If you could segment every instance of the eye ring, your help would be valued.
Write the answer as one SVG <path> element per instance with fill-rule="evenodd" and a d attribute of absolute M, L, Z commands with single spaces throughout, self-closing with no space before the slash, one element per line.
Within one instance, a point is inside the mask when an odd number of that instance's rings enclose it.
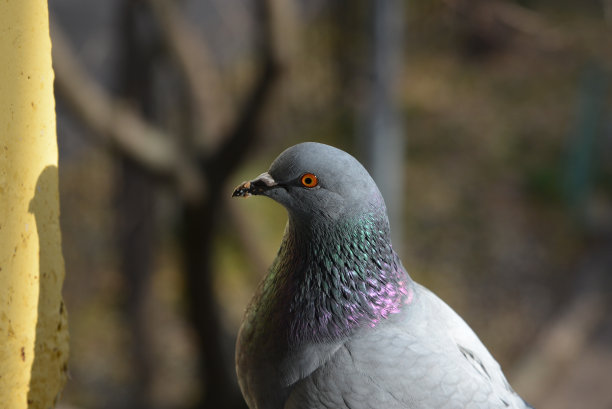
<path fill-rule="evenodd" d="M 300 182 L 304 187 L 310 188 L 315 188 L 318 184 L 318 180 L 317 176 L 311 173 L 306 173 L 300 177 Z"/>

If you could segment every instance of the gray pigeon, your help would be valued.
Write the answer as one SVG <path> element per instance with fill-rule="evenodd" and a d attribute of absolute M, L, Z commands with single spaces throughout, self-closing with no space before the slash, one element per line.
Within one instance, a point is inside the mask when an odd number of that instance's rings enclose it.
<path fill-rule="evenodd" d="M 389 224 L 384 201 L 375 183 L 361 164 L 349 154 L 333 147 L 317 143 L 302 143 L 285 150 L 272 164 L 269 171 L 237 187 L 232 196 L 265 195 L 282 204 L 288 210 L 288 223 L 276 258 L 248 307 L 237 339 L 236 358 L 237 374 L 244 398 L 251 409 L 346 408 L 354 409 L 489 408 L 530 408 L 508 384 L 498 364 L 468 325 L 448 306 L 434 294 L 411 279 L 392 247 Z"/>

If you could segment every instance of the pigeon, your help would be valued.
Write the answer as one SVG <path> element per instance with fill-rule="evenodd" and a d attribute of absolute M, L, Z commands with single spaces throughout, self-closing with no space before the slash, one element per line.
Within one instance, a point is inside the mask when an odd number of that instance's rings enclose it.
<path fill-rule="evenodd" d="M 383 197 L 367 170 L 350 154 L 326 144 L 306 142 L 288 148 L 275 159 L 268 171 L 238 186 L 232 196 L 245 197 L 253 195 L 267 196 L 287 208 L 288 220 L 277 256 L 248 306 L 238 334 L 236 349 L 236 369 L 241 391 L 250 409 L 338 409 L 531 408 L 510 386 L 496 361 L 465 321 L 432 292 L 412 280 L 391 244 L 389 222 Z"/>

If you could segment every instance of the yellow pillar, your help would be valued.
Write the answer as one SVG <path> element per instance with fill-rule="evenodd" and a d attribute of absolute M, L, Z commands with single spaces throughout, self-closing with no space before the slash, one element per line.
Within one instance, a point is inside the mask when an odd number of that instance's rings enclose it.
<path fill-rule="evenodd" d="M 0 5 L 0 409 L 48 409 L 54 405 L 65 381 L 68 350 L 68 338 L 65 308 L 61 296 L 64 271 L 59 224 L 59 208 L 56 129 L 47 2 L 43 0 L 1 0 Z"/>

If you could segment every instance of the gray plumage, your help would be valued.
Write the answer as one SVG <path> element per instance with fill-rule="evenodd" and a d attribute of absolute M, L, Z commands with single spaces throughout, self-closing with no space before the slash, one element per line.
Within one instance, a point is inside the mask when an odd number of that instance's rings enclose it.
<path fill-rule="evenodd" d="M 430 291 L 411 280 L 391 245 L 386 209 L 378 188 L 365 169 L 350 155 L 333 147 L 316 143 L 303 143 L 287 149 L 273 163 L 268 172 L 236 188 L 233 196 L 265 195 L 282 204 L 288 211 L 289 220 L 277 257 L 248 307 L 237 341 L 236 362 L 240 387 L 250 409 L 347 408 L 353 409 L 492 408 L 530 408 L 508 385 L 498 364 L 469 327 L 454 311 Z"/>

